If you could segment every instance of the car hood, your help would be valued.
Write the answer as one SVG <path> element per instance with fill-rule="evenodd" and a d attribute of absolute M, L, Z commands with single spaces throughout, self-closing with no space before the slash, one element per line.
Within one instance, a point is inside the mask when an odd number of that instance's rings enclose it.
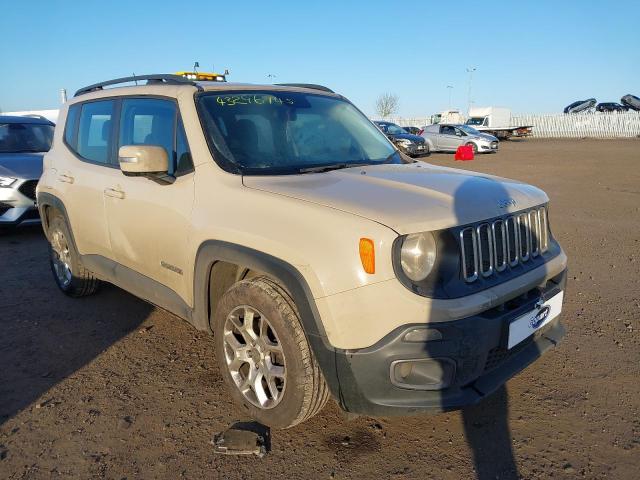
<path fill-rule="evenodd" d="M 9 176 L 21 179 L 39 179 L 42 174 L 43 168 L 43 159 L 44 153 L 0 153 L 0 176 Z"/>
<path fill-rule="evenodd" d="M 245 176 L 242 181 L 247 187 L 314 203 L 358 215 L 385 225 L 402 234 L 430 230 L 436 230 L 471 223 L 542 204 L 548 201 L 546 194 L 538 188 L 516 181 L 461 170 L 432 166 L 422 162 L 412 164 L 371 166 L 338 170 L 322 173 L 280 176 Z"/>
<path fill-rule="evenodd" d="M 408 133 L 404 134 L 388 134 L 389 137 L 393 139 L 407 139 L 415 143 L 424 143 L 424 138 L 420 136 Z"/>
<path fill-rule="evenodd" d="M 480 133 L 480 134 L 473 136 L 476 138 L 490 142 L 499 140 L 494 136 L 489 134 Z"/>

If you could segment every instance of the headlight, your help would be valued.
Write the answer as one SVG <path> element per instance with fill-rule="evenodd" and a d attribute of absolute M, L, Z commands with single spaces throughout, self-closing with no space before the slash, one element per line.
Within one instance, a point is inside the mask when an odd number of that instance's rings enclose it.
<path fill-rule="evenodd" d="M 8 187 L 10 186 L 18 180 L 16 178 L 0 176 L 0 187 Z"/>
<path fill-rule="evenodd" d="M 413 143 L 411 140 L 407 139 L 398 139 L 397 142 L 399 144 L 406 147 L 411 145 Z"/>
<path fill-rule="evenodd" d="M 429 231 L 420 233 L 407 235 L 403 241 L 400 253 L 400 261 L 402 269 L 406 276 L 411 280 L 415 282 L 419 282 L 425 279 L 432 270 L 436 260 L 436 244 L 433 235 Z"/>

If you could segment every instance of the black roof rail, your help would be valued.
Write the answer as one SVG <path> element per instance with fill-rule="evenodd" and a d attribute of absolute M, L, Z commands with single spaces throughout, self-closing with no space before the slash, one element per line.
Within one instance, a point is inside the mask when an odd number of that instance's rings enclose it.
<path fill-rule="evenodd" d="M 90 85 L 79 89 L 74 95 L 74 97 L 91 92 L 101 90 L 106 86 L 115 85 L 123 83 L 142 81 L 147 81 L 147 85 L 152 84 L 189 85 L 198 86 L 195 82 L 179 75 L 167 74 L 152 74 L 148 75 L 125 77 L 111 80 Z"/>
<path fill-rule="evenodd" d="M 335 93 L 334 91 L 327 87 L 322 85 L 317 84 L 299 83 L 278 83 L 277 86 L 283 86 L 296 87 L 312 89 L 318 90 L 331 93 Z"/>

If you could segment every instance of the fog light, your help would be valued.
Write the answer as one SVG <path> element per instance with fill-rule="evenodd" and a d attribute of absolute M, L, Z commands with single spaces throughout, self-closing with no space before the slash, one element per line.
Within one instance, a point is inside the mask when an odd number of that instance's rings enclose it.
<path fill-rule="evenodd" d="M 430 359 L 398 360 L 391 363 L 391 382 L 398 387 L 416 390 L 437 390 L 447 388 L 451 383 L 454 377 L 455 371 L 455 363 L 449 359 L 444 358 L 440 359 Z"/>

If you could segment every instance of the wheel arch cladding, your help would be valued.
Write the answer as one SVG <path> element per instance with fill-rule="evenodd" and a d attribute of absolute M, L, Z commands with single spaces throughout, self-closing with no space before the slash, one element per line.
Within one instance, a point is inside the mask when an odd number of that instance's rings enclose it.
<path fill-rule="evenodd" d="M 49 240 L 50 213 L 54 210 L 58 211 L 63 216 L 68 228 L 70 236 L 70 240 L 77 252 L 77 245 L 74 236 L 72 227 L 65 207 L 62 201 L 57 197 L 49 193 L 44 192 L 40 192 L 37 197 L 37 203 L 42 221 L 42 225 L 45 236 Z"/>
<path fill-rule="evenodd" d="M 193 323 L 196 328 L 212 332 L 211 317 L 213 313 L 209 296 L 213 292 L 224 294 L 223 288 L 212 287 L 210 283 L 212 269 L 217 261 L 260 272 L 274 279 L 290 294 L 298 310 L 303 330 L 315 358 L 319 365 L 334 398 L 341 398 L 335 355 L 336 351 L 329 343 L 309 286 L 302 274 L 293 265 L 266 253 L 240 245 L 216 240 L 202 242 L 196 254 L 194 277 L 194 296 Z M 234 275 L 227 268 L 227 272 L 221 272 L 229 278 Z"/>

